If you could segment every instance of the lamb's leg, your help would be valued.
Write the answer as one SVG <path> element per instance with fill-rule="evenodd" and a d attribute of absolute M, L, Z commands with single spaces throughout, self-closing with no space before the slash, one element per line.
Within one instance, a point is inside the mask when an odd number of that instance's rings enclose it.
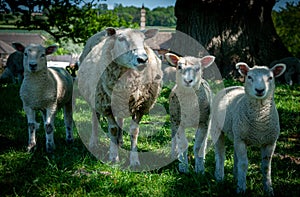
<path fill-rule="evenodd" d="M 120 145 L 119 138 L 120 134 L 118 133 L 122 132 L 121 128 L 118 125 L 113 115 L 111 114 L 107 116 L 108 122 L 108 127 L 110 135 L 110 150 L 109 157 L 110 161 L 114 162 L 118 162 L 119 160 L 118 150 Z"/>
<path fill-rule="evenodd" d="M 215 159 L 216 163 L 215 170 L 215 177 L 217 181 L 222 181 L 224 178 L 224 170 L 225 152 L 225 137 L 223 131 L 219 136 L 215 144 Z"/>
<path fill-rule="evenodd" d="M 180 162 L 179 165 L 179 171 L 183 173 L 188 173 L 188 156 L 187 158 L 188 150 L 188 143 L 187 139 L 185 135 L 185 129 L 181 126 L 179 126 L 178 130 L 175 136 L 177 144 L 177 149 L 179 154 L 178 158 Z"/>
<path fill-rule="evenodd" d="M 121 130 L 122 131 L 123 129 L 124 119 L 122 118 L 117 118 L 117 123 L 118 125 Z M 122 146 L 123 144 L 123 132 L 120 132 L 119 131 L 118 139 L 119 145 Z"/>
<path fill-rule="evenodd" d="M 27 149 L 30 152 L 36 145 L 36 130 L 37 130 L 39 126 L 36 122 L 35 115 L 36 117 L 36 115 L 35 111 L 28 107 L 24 106 L 24 110 L 26 114 L 27 118 L 28 126 L 28 131 L 29 137 Z"/>
<path fill-rule="evenodd" d="M 139 117 L 134 118 L 131 120 L 130 129 L 131 148 L 130 157 L 130 166 L 132 166 L 132 167 L 140 165 L 140 162 L 138 157 L 137 142 L 139 131 L 139 123 L 141 119 L 141 116 L 137 116 Z"/>
<path fill-rule="evenodd" d="M 99 125 L 98 121 L 100 118 L 100 114 L 97 114 L 95 110 L 92 110 L 92 132 L 89 143 L 89 148 L 92 150 L 96 148 L 97 148 L 98 140 L 99 133 L 98 132 L 98 125 Z"/>
<path fill-rule="evenodd" d="M 261 156 L 262 158 L 261 169 L 263 177 L 263 183 L 264 189 L 270 196 L 274 196 L 272 185 L 271 176 L 271 162 L 272 158 L 276 145 L 276 143 L 275 143 L 271 145 L 267 145 L 261 148 Z"/>
<path fill-rule="evenodd" d="M 237 167 L 237 193 L 244 193 L 246 190 L 246 178 L 248 167 L 247 149 L 246 144 L 242 141 L 237 141 L 235 138 L 234 144 L 234 148 L 237 160 L 236 162 L 235 160 Z"/>
<path fill-rule="evenodd" d="M 54 106 L 53 108 L 47 109 L 45 113 L 46 113 L 45 117 L 44 126 L 46 134 L 46 150 L 48 153 L 52 153 L 55 148 L 54 137 L 54 132 L 55 128 L 54 125 L 54 121 L 56 114 L 56 109 Z"/>
<path fill-rule="evenodd" d="M 73 131 L 73 113 L 72 108 L 73 110 L 72 101 L 71 99 L 64 107 L 64 120 L 66 131 L 66 141 L 67 143 L 71 143 L 74 142 Z"/>
<path fill-rule="evenodd" d="M 201 172 L 200 173 L 204 174 L 205 172 L 205 168 L 204 164 L 206 151 L 207 141 L 207 125 L 200 125 L 200 126 L 197 130 L 195 136 L 194 152 L 195 160 L 195 172 L 197 173 Z"/>

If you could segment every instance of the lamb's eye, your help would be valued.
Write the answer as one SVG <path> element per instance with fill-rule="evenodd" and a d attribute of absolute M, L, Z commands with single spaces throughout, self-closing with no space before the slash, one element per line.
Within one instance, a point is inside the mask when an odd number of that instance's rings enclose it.
<path fill-rule="evenodd" d="M 200 67 L 196 67 L 195 71 L 198 72 L 200 71 Z"/>
<path fill-rule="evenodd" d="M 45 57 L 45 54 L 41 54 L 41 57 Z"/>
<path fill-rule="evenodd" d="M 246 77 L 250 80 L 252 80 L 254 79 L 250 76 L 248 76 Z"/>
<path fill-rule="evenodd" d="M 182 68 L 182 67 L 179 63 L 177 66 L 178 71 L 179 70 L 183 69 Z"/>
<path fill-rule="evenodd" d="M 118 38 L 118 40 L 122 42 L 126 40 L 126 37 L 124 35 L 120 35 Z"/>
<path fill-rule="evenodd" d="M 274 78 L 271 76 L 267 79 L 270 81 Z"/>
<path fill-rule="evenodd" d="M 24 56 L 28 56 L 27 52 L 24 52 Z"/>

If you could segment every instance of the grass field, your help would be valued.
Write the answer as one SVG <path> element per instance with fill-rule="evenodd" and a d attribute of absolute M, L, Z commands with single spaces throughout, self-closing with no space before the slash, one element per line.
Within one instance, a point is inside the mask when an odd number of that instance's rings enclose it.
<path fill-rule="evenodd" d="M 32 153 L 27 153 L 26 148 L 28 139 L 26 118 L 22 108 L 22 104 L 18 94 L 19 86 L 13 85 L 0 86 L 0 196 L 144 196 L 235 196 L 235 184 L 232 173 L 233 164 L 232 143 L 228 141 L 225 168 L 225 179 L 223 183 L 217 183 L 214 178 L 214 153 L 212 147 L 206 158 L 206 173 L 204 176 L 193 173 L 193 165 L 192 142 L 189 148 L 191 165 L 189 174 L 180 174 L 177 169 L 178 161 L 174 161 L 163 167 L 149 171 L 135 172 L 101 162 L 88 150 L 79 136 L 82 135 L 82 129 L 75 128 L 75 142 L 69 146 L 65 142 L 65 134 L 62 111 L 57 115 L 55 139 L 56 149 L 53 154 L 47 154 L 45 150 L 45 135 L 42 125 L 37 135 L 37 149 Z M 277 85 L 275 100 L 280 115 L 281 129 L 281 134 L 279 138 L 272 163 L 272 179 L 276 196 L 299 196 L 300 192 L 300 113 L 300 87 L 291 87 L 284 85 Z M 142 122 L 139 149 L 144 152 L 154 150 L 171 142 L 168 113 L 164 120 L 160 118 L 153 120 L 146 116 Z M 260 168 L 260 154 L 258 148 L 253 147 L 248 150 L 249 162 L 249 167 L 247 179 L 247 193 L 243 196 L 263 196 Z M 150 135 L 142 135 L 143 130 L 159 120 L 164 123 L 156 125 L 159 132 Z M 167 99 L 170 89 L 165 87 L 158 101 L 160 105 L 167 109 L 168 105 Z M 89 120 L 89 116 L 74 113 L 75 125 Z M 125 134 L 125 149 L 129 147 L 129 137 Z M 227 86 L 233 83 L 225 81 Z M 77 105 L 85 105 L 79 101 Z M 107 126 L 102 122 L 102 128 Z M 41 123 L 41 116 L 37 117 Z"/>

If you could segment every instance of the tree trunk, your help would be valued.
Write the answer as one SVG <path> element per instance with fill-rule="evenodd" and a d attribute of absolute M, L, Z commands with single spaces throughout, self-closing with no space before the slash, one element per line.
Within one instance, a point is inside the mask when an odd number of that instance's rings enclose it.
<path fill-rule="evenodd" d="M 280 39 L 275 30 L 271 15 L 272 9 L 275 4 L 275 0 L 187 0 L 177 0 L 175 6 L 175 15 L 177 18 L 177 25 L 176 29 L 181 32 L 185 33 L 197 40 L 208 52 L 216 57 L 216 62 L 223 77 L 227 77 L 236 73 L 235 64 L 240 61 L 246 62 L 249 66 L 256 65 L 269 65 L 272 61 L 291 55 Z"/>

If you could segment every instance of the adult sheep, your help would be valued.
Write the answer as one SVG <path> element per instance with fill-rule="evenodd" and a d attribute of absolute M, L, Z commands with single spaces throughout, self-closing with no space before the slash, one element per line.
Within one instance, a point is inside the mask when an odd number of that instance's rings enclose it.
<path fill-rule="evenodd" d="M 139 123 L 143 115 L 149 112 L 156 100 L 160 92 L 162 84 L 162 78 L 161 61 L 149 47 L 145 44 L 144 40 L 154 36 L 158 30 L 151 29 L 144 32 L 132 29 L 121 29 L 107 28 L 105 37 L 101 34 L 101 41 L 93 47 L 89 46 L 90 52 L 84 57 L 80 58 L 82 61 L 79 67 L 78 76 L 78 86 L 81 93 L 91 106 L 93 111 L 93 126 L 90 144 L 91 148 L 96 147 L 98 140 L 98 135 L 97 126 L 100 116 L 106 117 L 108 121 L 108 128 L 110 135 L 109 159 L 114 162 L 119 161 L 118 147 L 122 145 L 122 126 L 123 118 L 132 117 L 130 128 L 131 147 L 130 158 L 130 165 L 135 166 L 140 165 L 137 149 L 137 141 L 139 130 Z M 97 111 L 97 119 L 95 116 Z"/>
<path fill-rule="evenodd" d="M 249 68 L 247 64 L 240 62 L 235 65 L 241 75 L 245 76 L 245 82 L 244 87 L 238 86 L 228 87 L 221 91 L 215 96 L 212 107 L 211 118 L 209 126 L 209 131 L 215 143 L 215 159 L 216 161 L 215 176 L 218 181 L 223 180 L 224 176 L 225 142 L 225 134 L 233 141 L 234 147 L 234 174 L 237 181 L 237 193 L 244 193 L 246 189 L 246 177 L 248 165 L 247 150 L 247 146 L 259 146 L 261 149 L 261 167 L 263 178 L 263 183 L 264 189 L 269 195 L 273 195 L 273 190 L 271 180 L 271 161 L 279 134 L 280 130 L 279 118 L 277 110 L 275 106 L 274 97 L 275 82 L 274 78 L 283 74 L 286 68 L 284 64 L 278 64 L 270 69 L 265 66 L 256 66 Z"/>
<path fill-rule="evenodd" d="M 21 84 L 23 80 L 23 75 L 24 71 L 23 64 L 23 53 L 19 51 L 18 47 L 19 46 L 14 43 L 11 45 L 18 51 L 16 51 L 9 55 L 9 56 L 6 63 L 5 69 L 1 76 L 0 77 L 0 83 L 9 82 L 11 82 Z M 17 82 L 16 80 L 17 77 Z"/>
<path fill-rule="evenodd" d="M 286 70 L 283 76 L 284 76 L 284 80 L 287 84 L 292 85 L 296 84 L 300 85 L 300 61 L 298 58 L 294 57 L 288 57 L 284 58 L 281 58 L 283 59 L 273 61 L 270 65 L 270 67 L 272 67 L 276 64 L 277 64 L 281 63 L 286 65 Z"/>
<path fill-rule="evenodd" d="M 51 54 L 57 50 L 57 46 L 53 45 L 45 48 L 43 46 L 35 44 L 31 44 L 26 47 L 19 43 L 14 44 L 18 46 L 18 50 L 22 52 L 24 57 L 23 59 L 24 71 L 24 79 L 20 89 L 20 96 L 23 103 L 23 107 L 27 117 L 29 138 L 28 150 L 31 151 L 36 144 L 36 131 L 38 128 L 38 124 L 36 121 L 36 110 L 40 110 L 43 118 L 45 131 L 46 131 L 46 152 L 51 152 L 55 149 L 54 138 L 54 121 L 57 111 L 62 106 L 64 110 L 64 117 L 66 129 L 66 142 L 73 142 L 73 129 L 72 106 L 73 79 L 65 69 L 52 67 L 54 68 L 47 67 L 46 55 Z"/>
<path fill-rule="evenodd" d="M 191 127 L 196 128 L 194 149 L 195 163 L 195 171 L 198 172 L 204 173 L 205 170 L 204 163 L 207 139 L 207 130 L 210 113 L 212 94 L 210 87 L 207 81 L 203 79 L 203 71 L 213 63 L 215 58 L 214 56 L 205 56 L 201 58 L 191 57 L 192 56 L 180 57 L 171 53 L 167 53 L 165 56 L 168 62 L 172 65 L 176 67 L 176 84 L 172 90 L 169 100 L 170 102 L 170 115 L 172 135 L 172 155 L 179 158 L 180 161 L 179 166 L 179 171 L 186 173 L 188 172 L 188 159 L 187 155 L 188 149 L 188 142 L 185 135 L 185 129 Z"/>

